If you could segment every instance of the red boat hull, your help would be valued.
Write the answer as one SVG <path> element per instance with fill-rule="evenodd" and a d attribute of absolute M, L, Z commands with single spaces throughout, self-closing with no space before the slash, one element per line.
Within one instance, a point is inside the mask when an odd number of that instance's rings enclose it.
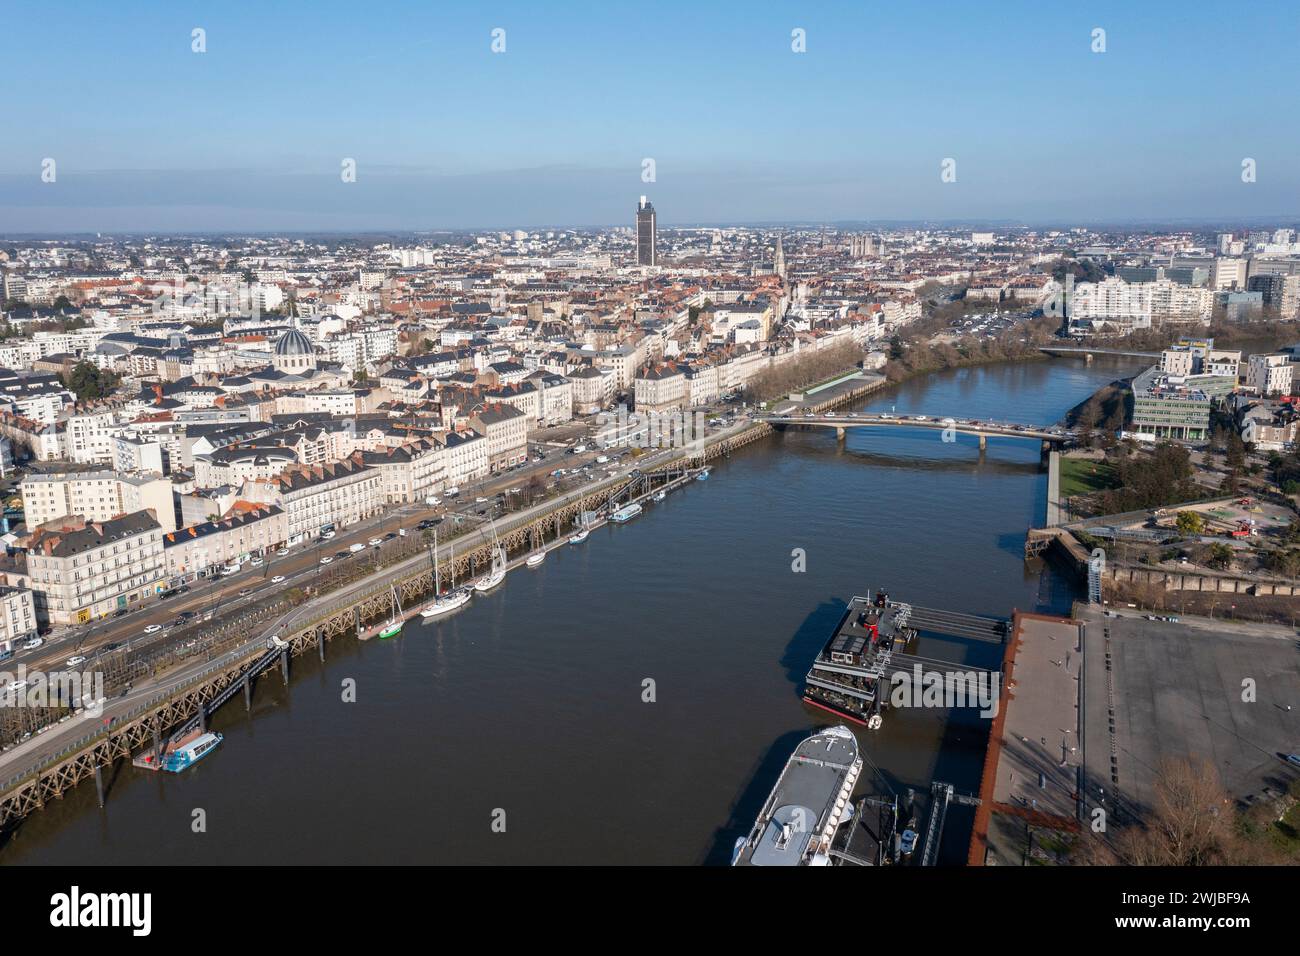
<path fill-rule="evenodd" d="M 804 695 L 803 701 L 808 704 L 860 725 L 867 726 L 866 720 L 851 714 L 846 713 L 831 706 L 814 700 Z"/>

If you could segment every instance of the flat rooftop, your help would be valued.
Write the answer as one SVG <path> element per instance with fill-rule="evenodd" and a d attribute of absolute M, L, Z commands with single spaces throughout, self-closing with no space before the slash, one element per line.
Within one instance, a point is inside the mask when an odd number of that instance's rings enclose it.
<path fill-rule="evenodd" d="M 1162 759 L 1203 758 L 1215 765 L 1228 796 L 1250 804 L 1267 790 L 1282 790 L 1300 775 L 1280 755 L 1300 750 L 1300 644 L 1293 629 L 1282 626 L 1183 616 L 1179 622 L 1149 621 L 1136 612 L 1122 610 L 1119 617 L 1094 616 L 1085 627 L 1084 715 L 1085 797 L 1089 807 L 1103 804 L 1137 813 L 1152 805 L 1156 778 Z M 1245 699 L 1245 681 L 1253 682 L 1254 699 Z M 1107 719 L 1113 705 L 1113 733 Z M 1116 757 L 1112 778 L 1111 747 Z M 1108 684 L 1107 651 L 1111 657 Z"/>
<path fill-rule="evenodd" d="M 1009 654 L 1009 684 L 1002 709 L 992 728 L 982 798 L 989 800 L 987 864 L 1019 865 L 1026 860 L 1026 824 L 1072 828 L 1077 822 L 1077 790 L 1083 756 L 1079 743 L 1079 685 L 1082 662 L 1082 629 L 1079 621 L 1024 613 L 1016 615 Z"/>

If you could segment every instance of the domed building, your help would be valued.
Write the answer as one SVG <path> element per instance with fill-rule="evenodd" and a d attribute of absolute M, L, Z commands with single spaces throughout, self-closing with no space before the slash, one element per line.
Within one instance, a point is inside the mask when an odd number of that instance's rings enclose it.
<path fill-rule="evenodd" d="M 301 374 L 302 372 L 315 369 L 317 365 L 314 348 L 308 337 L 294 326 L 282 334 L 276 342 L 274 349 L 273 365 L 279 371 L 289 374 Z"/>

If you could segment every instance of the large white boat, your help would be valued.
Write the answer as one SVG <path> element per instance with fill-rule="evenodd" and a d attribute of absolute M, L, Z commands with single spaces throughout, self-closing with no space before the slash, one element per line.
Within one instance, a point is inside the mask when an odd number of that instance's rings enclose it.
<path fill-rule="evenodd" d="M 779 776 L 748 837 L 737 840 L 732 865 L 785 866 L 825 866 L 834 863 L 830 851 L 836 831 L 851 816 L 850 801 L 863 766 L 856 739 L 846 726 L 834 726 L 816 733 L 799 744 Z"/>
<path fill-rule="evenodd" d="M 546 557 L 546 551 L 539 551 L 529 556 L 526 560 L 526 565 L 531 568 L 539 567 L 544 561 Z"/>
<path fill-rule="evenodd" d="M 589 537 L 589 529 L 584 527 L 568 539 L 568 543 L 571 545 L 577 545 L 583 543 Z"/>

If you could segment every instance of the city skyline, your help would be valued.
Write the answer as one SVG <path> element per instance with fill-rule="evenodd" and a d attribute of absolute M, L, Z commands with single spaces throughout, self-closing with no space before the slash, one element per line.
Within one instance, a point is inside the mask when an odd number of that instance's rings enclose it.
<path fill-rule="evenodd" d="M 86 4 L 72 4 L 79 16 L 55 24 L 20 4 L 7 19 L 6 61 L 13 75 L 41 75 L 40 94 L 11 101 L 7 147 L 0 151 L 0 232 L 11 233 L 457 230 L 624 225 L 629 197 L 649 192 L 666 215 L 659 225 L 847 221 L 1127 222 L 1193 220 L 1227 222 L 1300 213 L 1299 133 L 1284 122 L 1292 83 L 1287 63 L 1300 28 L 1271 5 L 1234 11 L 1239 28 L 1227 31 L 1170 3 L 1135 11 L 1103 3 L 1083 15 L 1023 6 L 1024 17 L 955 4 L 932 14 L 841 6 L 810 12 L 768 3 L 735 15 L 669 4 L 648 18 L 629 11 L 542 11 L 508 5 L 488 13 L 394 5 L 334 27 L 352 9 L 324 3 L 308 18 L 294 11 L 160 7 L 146 23 L 128 23 Z M 59 71 L 47 69 L 45 51 L 63 50 Z M 355 181 L 342 181 L 340 166 L 355 161 Z M 42 181 L 45 160 L 55 161 L 56 181 Z M 1253 160 L 1253 181 L 1242 181 L 1246 159 Z"/>

